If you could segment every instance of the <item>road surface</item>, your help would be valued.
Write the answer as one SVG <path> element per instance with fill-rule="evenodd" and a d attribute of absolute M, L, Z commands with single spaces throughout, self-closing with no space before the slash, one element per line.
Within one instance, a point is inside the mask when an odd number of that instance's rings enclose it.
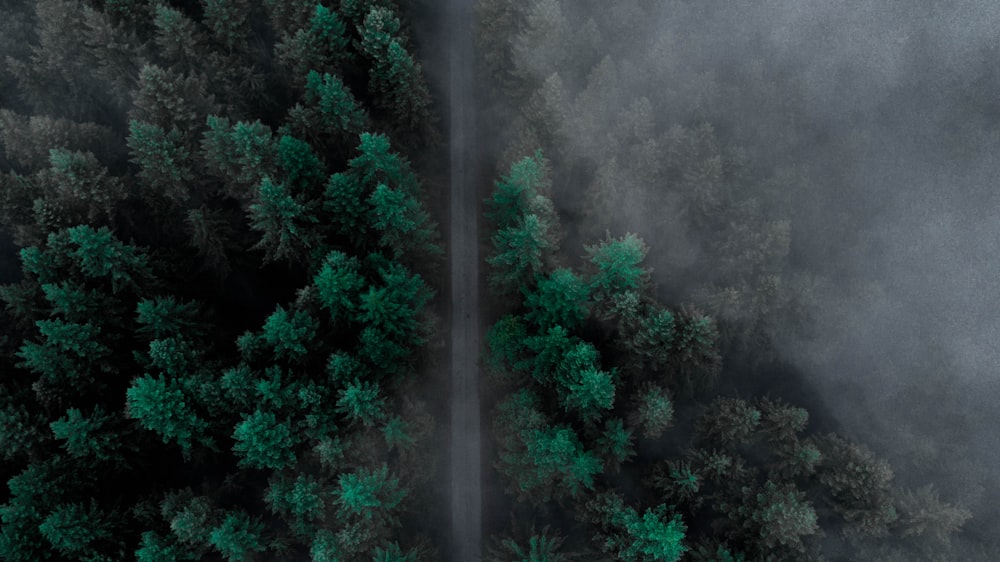
<path fill-rule="evenodd" d="M 454 562 L 477 562 L 481 560 L 482 538 L 481 460 L 479 380 L 478 357 L 480 349 L 478 276 L 479 268 L 478 239 L 479 191 L 475 183 L 473 102 L 473 0 L 448 0 L 450 131 L 450 203 L 451 344 L 451 550 L 449 559 Z"/>

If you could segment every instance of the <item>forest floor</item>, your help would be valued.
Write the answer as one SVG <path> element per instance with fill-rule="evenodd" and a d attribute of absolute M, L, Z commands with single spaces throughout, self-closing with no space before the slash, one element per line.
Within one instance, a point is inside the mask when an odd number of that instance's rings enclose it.
<path fill-rule="evenodd" d="M 450 213 L 451 331 L 451 553 L 450 560 L 458 562 L 476 562 L 481 560 L 482 516 L 480 407 L 478 358 L 480 349 L 479 262 L 478 220 L 480 200 L 476 174 L 474 136 L 473 78 L 474 58 L 472 30 L 473 3 L 469 0 L 450 0 L 448 8 L 450 129 L 450 179 L 451 201 Z"/>

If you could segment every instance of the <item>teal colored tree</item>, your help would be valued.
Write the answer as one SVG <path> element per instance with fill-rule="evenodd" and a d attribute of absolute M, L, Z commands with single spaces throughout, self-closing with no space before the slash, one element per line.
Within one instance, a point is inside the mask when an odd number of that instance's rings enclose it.
<path fill-rule="evenodd" d="M 244 415 L 242 421 L 236 425 L 233 435 L 235 442 L 233 450 L 239 458 L 239 465 L 254 468 L 279 470 L 295 462 L 296 456 L 294 449 L 299 441 L 292 426 L 286 421 L 278 420 L 273 413 L 257 410 L 252 414 Z"/>

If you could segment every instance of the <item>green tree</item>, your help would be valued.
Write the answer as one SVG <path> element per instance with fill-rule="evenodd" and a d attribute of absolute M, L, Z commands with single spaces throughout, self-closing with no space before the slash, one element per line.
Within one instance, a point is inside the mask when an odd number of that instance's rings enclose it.
<path fill-rule="evenodd" d="M 684 542 L 686 527 L 679 514 L 671 514 L 670 508 L 663 504 L 647 510 L 640 516 L 633 507 L 625 505 L 622 497 L 614 492 L 605 492 L 588 501 L 586 505 L 586 517 L 599 525 L 603 532 L 596 538 L 601 541 L 603 550 L 626 562 L 674 562 L 681 559 L 688 549 Z"/>
<path fill-rule="evenodd" d="M 155 378 L 146 374 L 134 380 L 126 393 L 126 416 L 137 420 L 142 427 L 158 433 L 164 442 L 176 441 L 185 454 L 190 454 L 195 442 L 210 448 L 214 448 L 214 441 L 208 434 L 209 422 L 201 418 L 192 408 L 191 401 L 177 385 L 166 380 L 162 376 Z"/>
<path fill-rule="evenodd" d="M 128 148 L 134 164 L 139 165 L 139 177 L 152 189 L 154 194 L 161 195 L 177 203 L 182 203 L 190 197 L 187 185 L 194 177 L 188 160 L 190 153 L 181 143 L 181 132 L 175 128 L 166 133 L 160 126 L 132 119 L 129 124 Z"/>
<path fill-rule="evenodd" d="M 164 337 L 184 334 L 189 337 L 202 335 L 206 327 L 199 321 L 200 305 L 194 301 L 183 302 L 171 295 L 166 296 L 140 300 L 136 307 L 136 321 L 139 326 L 136 332 L 152 339 L 159 339 Z"/>
<path fill-rule="evenodd" d="M 200 59 L 205 47 L 205 37 L 198 25 L 180 11 L 164 4 L 157 4 L 154 9 L 154 16 L 153 20 L 156 30 L 154 40 L 163 57 L 172 62 L 179 65 L 195 66 Z"/>
<path fill-rule="evenodd" d="M 338 398 L 336 404 L 336 411 L 344 415 L 352 422 L 358 422 L 367 427 L 372 427 L 385 417 L 385 400 L 379 396 L 379 385 L 373 381 L 362 381 L 356 378 L 338 392 Z"/>
<path fill-rule="evenodd" d="M 62 446 L 71 457 L 90 459 L 98 462 L 115 461 L 125 461 L 119 450 L 122 436 L 115 428 L 116 416 L 104 412 L 98 405 L 89 416 L 85 416 L 79 409 L 71 408 L 66 411 L 66 415 L 49 424 L 55 439 L 66 441 Z"/>
<path fill-rule="evenodd" d="M 228 50 L 235 51 L 246 48 L 245 39 L 250 32 L 250 23 L 251 5 L 249 0 L 201 0 L 204 11 L 204 23 L 211 31 L 215 39 Z"/>
<path fill-rule="evenodd" d="M 329 311 L 332 319 L 336 322 L 341 322 L 345 320 L 353 320 L 360 303 L 360 293 L 365 284 L 365 280 L 359 271 L 360 264 L 357 258 L 335 250 L 327 254 L 319 271 L 312 280 L 318 291 L 318 295 L 322 306 Z"/>
<path fill-rule="evenodd" d="M 238 454 L 240 466 L 252 468 L 279 470 L 295 462 L 296 457 L 294 449 L 299 441 L 290 425 L 287 421 L 279 421 L 273 413 L 258 410 L 248 415 L 244 414 L 240 423 L 236 425 L 233 435 L 234 440 L 233 451 Z"/>
<path fill-rule="evenodd" d="M 351 52 L 348 47 L 347 27 L 335 11 L 320 4 L 316 4 L 307 26 L 283 36 L 275 45 L 275 51 L 278 62 L 290 70 L 299 82 L 313 71 L 336 73 L 351 57 Z"/>
<path fill-rule="evenodd" d="M 206 121 L 208 128 L 204 133 L 201 143 L 201 155 L 205 162 L 207 171 L 225 183 L 228 195 L 241 200 L 250 200 L 253 188 L 260 186 L 265 177 L 274 177 L 277 153 L 271 129 L 259 121 L 251 123 L 241 121 L 231 126 L 227 118 L 209 115 Z"/>
<path fill-rule="evenodd" d="M 253 559 L 253 552 L 264 552 L 266 548 L 262 536 L 264 524 L 241 511 L 227 514 L 220 525 L 212 530 L 209 536 L 209 542 L 214 547 L 230 562 L 245 562 Z"/>
<path fill-rule="evenodd" d="M 95 503 L 92 499 L 88 509 L 81 504 L 62 504 L 46 517 L 39 526 L 39 531 L 58 553 L 64 556 L 90 560 L 110 560 L 98 554 L 98 546 L 104 546 L 99 550 L 104 550 L 109 547 L 100 543 L 115 542 L 115 531 L 108 517 L 97 508 Z M 124 556 L 123 545 L 118 544 L 118 556 Z"/>
<path fill-rule="evenodd" d="M 590 280 L 591 288 L 599 298 L 610 299 L 613 295 L 631 290 L 643 290 L 648 284 L 649 272 L 642 265 L 648 250 L 644 242 L 634 234 L 628 234 L 618 239 L 608 238 L 599 244 L 585 247 L 595 271 Z"/>
<path fill-rule="evenodd" d="M 572 330 L 577 327 L 589 316 L 589 288 L 585 282 L 569 268 L 560 268 L 547 275 L 539 276 L 531 291 L 526 287 L 522 288 L 525 298 L 525 304 L 529 310 L 524 317 L 543 330 L 555 325 L 560 325 Z"/>
<path fill-rule="evenodd" d="M 341 516 L 354 518 L 358 517 L 365 521 L 378 525 L 398 525 L 398 514 L 403 500 L 407 494 L 406 489 L 401 487 L 397 478 L 390 473 L 388 468 L 384 463 L 380 468 L 372 469 L 361 468 L 349 473 L 341 474 L 338 480 L 339 486 L 334 492 Z"/>
<path fill-rule="evenodd" d="M 492 266 L 493 270 L 490 277 L 490 283 L 497 290 L 506 294 L 518 292 L 522 287 L 528 287 L 536 276 L 542 273 L 544 267 L 556 248 L 552 241 L 551 230 L 553 226 L 545 217 L 534 214 L 526 214 L 511 226 L 497 231 L 492 237 L 493 251 L 486 261 Z"/>
<path fill-rule="evenodd" d="M 358 29 L 361 36 L 361 51 L 370 62 L 369 89 L 375 96 L 377 105 L 390 113 L 395 123 L 411 129 L 416 129 L 425 123 L 429 115 L 430 96 L 422 75 L 420 66 L 409 53 L 400 34 L 400 22 L 388 7 L 372 7 L 365 17 L 363 26 Z"/>
<path fill-rule="evenodd" d="M 498 229 L 512 226 L 517 220 L 528 212 L 529 203 L 539 195 L 548 195 L 551 189 L 550 181 L 547 177 L 548 163 L 542 155 L 541 149 L 532 156 L 527 156 L 511 165 L 509 173 L 496 181 L 491 197 L 486 202 L 486 216 L 495 224 Z"/>
<path fill-rule="evenodd" d="M 332 134 L 334 139 L 345 139 L 357 136 L 368 120 L 367 113 L 339 76 L 326 73 L 321 74 L 311 69 L 306 76 L 302 103 L 296 105 L 289 110 L 287 121 L 290 130 L 311 140 L 322 139 L 326 135 Z"/>
<path fill-rule="evenodd" d="M 393 189 L 383 184 L 379 184 L 372 193 L 369 199 L 371 214 L 370 223 L 380 234 L 379 244 L 388 249 L 395 260 L 411 254 L 440 255 L 444 251 L 434 242 L 436 226 L 418 200 L 400 190 Z"/>
<path fill-rule="evenodd" d="M 674 407 L 667 390 L 657 385 L 650 384 L 642 386 L 633 400 L 634 406 L 628 417 L 629 424 L 640 429 L 645 438 L 658 438 L 669 427 L 673 417 Z"/>
<path fill-rule="evenodd" d="M 802 537 L 818 532 L 817 515 L 810 503 L 804 500 L 805 494 L 799 491 L 791 484 L 778 485 L 770 480 L 746 502 L 738 508 L 739 515 L 744 519 L 744 526 L 749 527 L 764 548 L 770 549 L 780 545 L 796 552 L 803 552 Z"/>
<path fill-rule="evenodd" d="M 633 429 L 625 428 L 621 419 L 612 418 L 606 420 L 601 434 L 596 441 L 597 450 L 605 459 L 606 464 L 614 472 L 618 472 L 621 466 L 635 456 L 636 452 L 634 448 Z"/>
<path fill-rule="evenodd" d="M 265 253 L 265 262 L 287 259 L 301 258 L 306 252 L 317 244 L 315 225 L 319 220 L 313 213 L 310 205 L 291 195 L 288 188 L 283 184 L 274 182 L 268 177 L 264 177 L 259 185 L 256 202 L 249 206 L 248 213 L 251 228 L 261 233 L 261 240 L 250 249 L 262 249 Z"/>
<path fill-rule="evenodd" d="M 719 445 L 726 446 L 748 441 L 759 428 L 761 412 L 744 400 L 736 398 L 719 398 L 712 402 L 699 419 L 698 424 L 698 432 L 701 437 Z"/>
<path fill-rule="evenodd" d="M 182 546 L 174 543 L 170 540 L 159 536 L 157 533 L 150 531 L 144 531 L 141 540 L 139 547 L 135 552 L 137 562 L 178 562 L 196 560 L 196 556 Z"/>
<path fill-rule="evenodd" d="M 593 477 L 601 473 L 603 463 L 589 451 L 585 451 L 576 432 L 567 426 L 551 426 L 527 432 L 523 437 L 526 449 L 525 457 L 519 459 L 520 469 L 513 474 L 522 493 L 529 494 L 543 502 L 568 495 L 576 498 L 585 490 L 593 490 Z"/>

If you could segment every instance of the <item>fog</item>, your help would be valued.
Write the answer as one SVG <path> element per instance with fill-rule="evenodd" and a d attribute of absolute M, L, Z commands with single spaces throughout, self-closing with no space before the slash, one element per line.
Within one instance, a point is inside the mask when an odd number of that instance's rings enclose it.
<path fill-rule="evenodd" d="M 810 278 L 809 320 L 802 329 L 770 328 L 779 361 L 790 363 L 817 392 L 842 433 L 863 442 L 893 462 L 897 483 L 910 488 L 933 482 L 946 501 L 961 502 L 975 513 L 962 535 L 967 541 L 994 531 L 1000 418 L 1000 259 L 1000 189 L 1000 4 L 988 1 L 910 2 L 870 1 L 768 0 L 752 2 L 633 2 L 536 2 L 509 43 L 515 69 L 545 87 L 521 96 L 522 112 L 547 107 L 552 129 L 533 132 L 503 125 L 516 152 L 532 140 L 551 141 L 556 156 L 590 163 L 586 172 L 557 181 L 557 203 L 580 237 L 565 244 L 571 255 L 598 233 L 639 232 L 651 246 L 649 261 L 664 298 L 698 302 L 700 282 L 690 275 L 712 269 L 704 263 L 714 251 L 687 218 L 666 181 L 634 165 L 609 166 L 601 147 L 617 143 L 639 147 L 654 134 L 644 130 L 711 122 L 721 144 L 741 147 L 752 175 L 774 179 L 772 189 L 754 188 L 764 220 L 789 225 L 787 254 L 776 249 L 775 269 L 785 279 Z M 563 22 L 579 36 L 569 38 L 550 28 L 540 50 L 524 47 L 542 22 Z M 568 46 L 610 43 L 610 62 L 598 64 L 604 54 Z M 646 11 L 646 28 L 622 27 L 634 9 Z M 567 96 L 570 110 L 558 109 Z"/>

